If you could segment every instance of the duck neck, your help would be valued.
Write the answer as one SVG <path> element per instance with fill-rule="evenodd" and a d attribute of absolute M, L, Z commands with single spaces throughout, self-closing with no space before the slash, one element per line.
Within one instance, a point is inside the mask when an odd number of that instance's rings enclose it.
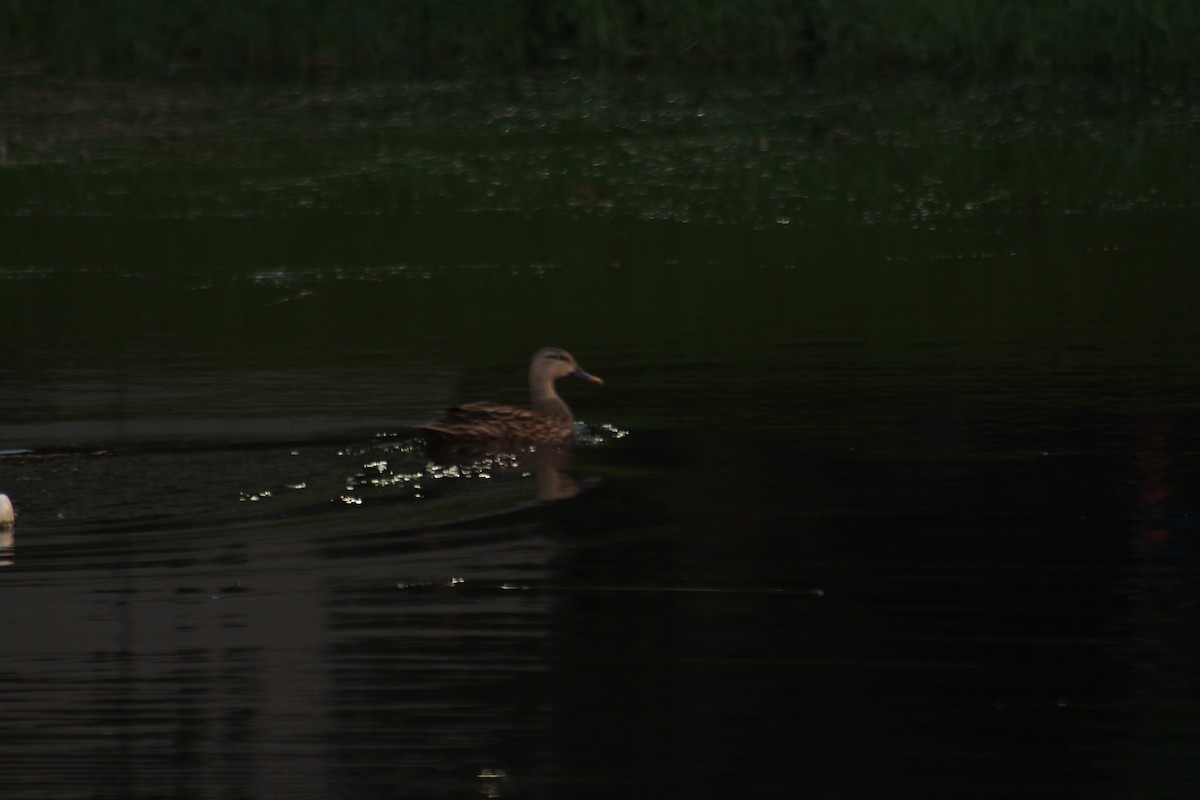
<path fill-rule="evenodd" d="M 540 381 L 531 375 L 530 382 L 531 400 L 533 409 L 538 412 L 547 416 L 564 420 L 569 423 L 573 423 L 574 419 L 569 407 L 557 394 L 552 381 Z"/>

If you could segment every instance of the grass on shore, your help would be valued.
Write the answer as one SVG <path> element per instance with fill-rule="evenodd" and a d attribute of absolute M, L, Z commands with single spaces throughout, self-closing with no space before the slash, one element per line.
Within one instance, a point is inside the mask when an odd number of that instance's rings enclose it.
<path fill-rule="evenodd" d="M 866 67 L 894 66 L 987 69 L 1029 68 L 1180 74 L 1193 70 L 1200 58 L 1200 3 L 1195 0 L 1087 0 L 1072 3 L 1036 0 L 710 0 L 173 0 L 11 0 L 0 5 L 0 60 L 32 59 L 75 71 L 144 68 L 171 70 L 191 66 L 261 70 L 322 66 L 363 67 L 394 64 L 420 66 L 468 60 L 513 65 L 565 57 L 610 61 L 761 61 Z"/>

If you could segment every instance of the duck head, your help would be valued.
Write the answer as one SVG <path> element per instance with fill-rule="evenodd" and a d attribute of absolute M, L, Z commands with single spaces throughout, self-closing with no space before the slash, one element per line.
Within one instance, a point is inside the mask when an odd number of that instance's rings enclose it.
<path fill-rule="evenodd" d="M 580 367 L 572 355 L 563 349 L 554 347 L 548 347 L 538 350 L 533 356 L 530 367 L 530 385 L 552 385 L 555 380 L 562 377 L 573 377 L 590 383 L 603 384 L 602 379 L 587 372 Z"/>

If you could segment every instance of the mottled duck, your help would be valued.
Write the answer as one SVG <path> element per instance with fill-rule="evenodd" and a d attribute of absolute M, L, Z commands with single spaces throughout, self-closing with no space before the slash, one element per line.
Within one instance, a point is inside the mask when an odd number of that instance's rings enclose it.
<path fill-rule="evenodd" d="M 415 426 L 434 441 L 470 444 L 492 442 L 562 443 L 571 441 L 574 436 L 574 417 L 569 407 L 556 392 L 555 383 L 559 378 L 569 376 L 591 383 L 604 383 L 601 379 L 581 369 L 571 354 L 561 348 L 545 347 L 533 354 L 529 370 L 531 409 L 487 402 L 472 403 L 452 408 L 438 419 Z"/>

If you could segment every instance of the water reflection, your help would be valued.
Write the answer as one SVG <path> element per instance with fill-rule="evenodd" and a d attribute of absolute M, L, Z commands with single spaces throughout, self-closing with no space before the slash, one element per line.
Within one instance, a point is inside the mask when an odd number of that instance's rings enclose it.
<path fill-rule="evenodd" d="M 1200 622 L 1200 584 L 1195 567 L 1200 559 L 1200 523 L 1194 500 L 1200 487 L 1200 472 L 1195 463 L 1194 420 L 1160 410 L 1139 414 L 1134 431 L 1129 518 L 1132 531 L 1132 551 L 1135 568 L 1122 590 L 1129 603 L 1116 622 L 1127 639 L 1115 655 L 1126 667 L 1131 679 L 1123 689 L 1129 713 L 1127 735 L 1141 745 L 1129 748 L 1124 768 L 1134 774 L 1159 776 L 1149 785 L 1164 797 L 1185 797 L 1200 780 L 1200 771 L 1189 754 L 1197 735 L 1189 720 L 1195 720 L 1200 687 L 1195 665 L 1200 662 L 1200 644 L 1195 633 Z M 1152 709 L 1173 711 L 1155 713 Z"/>
<path fill-rule="evenodd" d="M 543 444 L 518 446 L 498 444 L 492 448 L 434 441 L 428 449 L 433 460 L 425 473 L 435 479 L 446 477 L 492 477 L 498 470 L 534 478 L 534 498 L 539 501 L 566 500 L 599 481 L 597 477 L 584 478 L 573 475 L 568 471 L 574 457 L 574 444 Z M 592 445 L 605 441 L 602 435 L 590 434 Z"/>
<path fill-rule="evenodd" d="M 719 796 L 749 784 L 783 792 L 794 785 L 795 752 L 815 753 L 805 784 L 827 794 L 864 794 L 881 780 L 854 769 L 862 753 L 927 796 L 954 796 L 984 775 L 1006 792 L 1069 770 L 1068 788 L 1092 787 L 1121 770 L 1110 754 L 1146 760 L 1126 770 L 1168 769 L 1182 780 L 1190 769 L 1111 732 L 1126 719 L 1123 702 L 1142 707 L 1148 731 L 1188 683 L 1190 558 L 1180 507 L 1164 516 L 1162 485 L 1185 491 L 1192 479 L 1177 451 L 1180 423 L 1172 414 L 1142 416 L 1132 460 L 1127 420 L 1080 432 L 1075 415 L 945 418 L 959 435 L 922 448 L 938 426 L 923 404 L 890 419 L 905 440 L 863 442 L 854 427 L 881 410 L 824 403 L 823 439 L 784 434 L 713 437 L 702 431 L 652 432 L 544 452 L 427 455 L 421 440 L 394 437 L 334 447 L 316 442 L 269 448 L 199 448 L 7 458 L 2 466 L 65 498 L 143 479 L 147 497 L 160 499 L 166 470 L 188 491 L 174 494 L 171 516 L 145 519 L 145 502 L 108 507 L 103 516 L 54 523 L 34 495 L 31 534 L 6 582 L 21 608 L 38 607 L 36 621 L 8 606 L 0 614 L 11 669 L 25 676 L 10 707 L 49 721 L 54 737 L 21 736 L 9 754 L 27 770 L 69 754 L 109 796 L 153 794 L 173 778 L 231 788 L 249 781 L 292 796 L 389 793 L 415 785 L 428 797 L 598 795 L 645 782 L 698 796 Z M 1070 429 L 1076 451 L 1088 436 L 1123 444 L 1119 459 L 1094 441 L 1081 457 L 1029 455 L 1031 441 L 1002 439 L 1019 429 L 1031 440 Z M 1141 577 L 1126 558 L 1129 526 L 1174 530 L 1172 548 L 1145 553 Z M 529 501 L 554 496 L 577 465 L 604 482 L 559 504 Z M 246 501 L 227 489 L 272 474 L 293 487 Z M 1128 586 L 1145 611 L 1134 616 L 1132 644 L 1113 634 Z M 1098 487 L 1120 487 L 1133 465 L 1141 488 L 1132 511 Z M 981 425 L 1002 455 L 980 456 Z M 351 507 L 333 503 L 348 485 L 363 502 Z M 1121 670 L 1132 650 L 1140 678 Z M 68 795 L 72 778 L 49 783 Z"/>
<path fill-rule="evenodd" d="M 452 445 L 436 445 L 431 449 L 434 465 L 433 474 L 458 476 L 475 474 L 490 478 L 492 469 L 498 468 L 534 478 L 534 498 L 543 501 L 570 498 L 582 489 L 581 481 L 565 472 L 572 460 L 573 449 L 572 445 L 534 445 L 515 451 L 506 447 L 500 447 L 495 450 L 456 447 Z"/>
<path fill-rule="evenodd" d="M 366 500 L 423 500 L 467 491 L 477 498 L 486 491 L 481 484 L 491 484 L 501 492 L 505 486 L 519 486 L 532 478 L 531 499 L 542 501 L 566 499 L 599 482 L 599 478 L 578 476 L 570 472 L 577 446 L 594 447 L 626 437 L 628 433 L 610 425 L 593 427 L 580 424 L 577 442 L 529 444 L 497 442 L 458 442 L 401 435 L 380 442 L 344 448 L 338 454 L 360 462 L 360 468 L 345 476 L 342 502 L 359 505 Z M 273 490 L 267 489 L 244 497 L 250 500 L 269 497 Z M 287 484 L 288 488 L 309 488 L 308 484 Z"/>

